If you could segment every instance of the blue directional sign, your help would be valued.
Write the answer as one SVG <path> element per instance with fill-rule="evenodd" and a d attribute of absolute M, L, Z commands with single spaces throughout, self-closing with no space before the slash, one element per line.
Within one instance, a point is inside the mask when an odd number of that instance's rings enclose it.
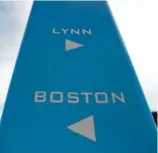
<path fill-rule="evenodd" d="M 156 128 L 137 78 L 128 55 L 119 34 L 108 6 L 107 2 L 49 2 L 44 1 L 42 2 L 34 2 L 22 43 L 9 90 L 0 126 L 0 153 L 156 153 Z"/>

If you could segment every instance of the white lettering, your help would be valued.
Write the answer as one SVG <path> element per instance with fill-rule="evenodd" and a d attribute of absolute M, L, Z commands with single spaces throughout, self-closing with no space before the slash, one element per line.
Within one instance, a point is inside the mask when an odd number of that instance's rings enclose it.
<path fill-rule="evenodd" d="M 54 28 L 53 27 L 52 32 L 54 35 L 60 35 L 58 34 L 63 35 L 68 35 L 66 34 L 75 35 L 92 35 L 92 30 L 90 29 L 84 29 L 74 28 L 76 29 L 63 28 L 56 30 L 58 29 Z"/>
<path fill-rule="evenodd" d="M 108 97 L 107 93 L 103 92 L 99 92 L 95 93 L 96 104 L 97 103 L 101 103 L 99 104 L 104 103 L 108 103 Z M 99 97 L 100 97 L 100 98 L 99 99 Z"/>
<path fill-rule="evenodd" d="M 49 93 L 48 93 L 45 91 L 36 91 L 34 97 L 34 102 L 38 102 L 45 103 L 43 102 L 59 103 L 63 103 L 63 102 L 71 104 L 78 104 L 82 99 L 85 104 L 95 103 L 100 104 L 115 103 L 119 102 L 126 103 L 123 91 L 118 94 L 113 92 L 109 93 L 103 92 L 79 92 L 81 93 L 75 92 L 71 92 L 65 93 L 58 91 L 53 91 Z M 49 95 L 50 99 L 47 99 L 48 96 L 46 95 Z M 91 100 L 90 98 L 91 96 Z"/>
<path fill-rule="evenodd" d="M 80 30 L 78 29 L 71 29 L 71 33 L 72 35 L 75 34 L 80 35 Z"/>
<path fill-rule="evenodd" d="M 52 103 L 62 103 L 63 102 L 63 93 L 62 92 L 51 92 L 51 94 L 50 94 L 50 102 L 52 102 Z M 57 97 L 56 99 L 55 97 Z M 58 97 L 59 97 L 59 98 Z M 58 98 L 58 99 L 57 98 Z"/>
<path fill-rule="evenodd" d="M 89 95 L 93 95 L 92 94 L 91 92 L 83 92 L 80 94 L 85 96 L 85 101 L 88 105 L 89 101 Z"/>
<path fill-rule="evenodd" d="M 52 31 L 53 34 L 60 34 L 60 32 L 58 30 L 57 32 L 55 28 L 53 28 Z"/>
<path fill-rule="evenodd" d="M 89 34 L 87 35 L 92 35 L 92 33 L 91 29 L 86 30 L 84 29 L 82 30 L 83 34 L 84 35 Z"/>
<path fill-rule="evenodd" d="M 115 104 L 117 100 L 121 101 L 121 102 L 125 103 L 125 100 L 124 95 L 121 91 L 120 96 L 119 95 L 112 92 L 111 94 L 112 98 L 112 100 Z"/>
<path fill-rule="evenodd" d="M 79 103 L 79 100 L 78 93 L 74 92 L 70 92 L 69 91 L 68 96 L 69 100 L 68 98 L 68 103 L 70 103 L 74 104 Z"/>
<path fill-rule="evenodd" d="M 37 91 L 35 92 L 34 101 L 37 102 L 42 102 L 42 103 L 46 101 L 46 92 L 44 91 Z"/>
<path fill-rule="evenodd" d="M 68 30 L 69 32 L 69 29 L 60 29 L 62 30 L 64 35 L 68 34 L 67 33 Z"/>

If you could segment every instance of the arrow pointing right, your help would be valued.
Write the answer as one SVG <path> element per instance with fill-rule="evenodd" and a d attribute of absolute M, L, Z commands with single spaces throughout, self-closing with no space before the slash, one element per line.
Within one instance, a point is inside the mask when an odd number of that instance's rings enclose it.
<path fill-rule="evenodd" d="M 78 48 L 85 46 L 81 44 L 67 39 L 65 41 L 65 51 L 68 51 Z"/>

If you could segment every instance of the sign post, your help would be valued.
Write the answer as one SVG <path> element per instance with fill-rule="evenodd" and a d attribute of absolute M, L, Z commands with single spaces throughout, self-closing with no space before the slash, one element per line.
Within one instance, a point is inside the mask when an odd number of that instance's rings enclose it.
<path fill-rule="evenodd" d="M 137 78 L 112 16 L 107 2 L 50 2 L 46 1 L 40 2 L 35 1 L 29 19 L 10 86 L 0 126 L 0 153 L 156 153 L 156 128 Z"/>

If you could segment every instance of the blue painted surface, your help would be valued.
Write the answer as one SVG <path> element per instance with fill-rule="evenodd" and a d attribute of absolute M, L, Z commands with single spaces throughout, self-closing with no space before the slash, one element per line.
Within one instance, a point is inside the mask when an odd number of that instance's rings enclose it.
<path fill-rule="evenodd" d="M 32 10 L 21 47 L 20 52 L 13 75 L 0 127 L 0 153 L 156 153 L 156 127 L 151 116 L 150 112 L 131 63 L 114 22 L 106 2 L 35 2 Z M 109 103 L 105 104 L 97 104 L 92 97 L 89 104 L 85 104 L 84 98 L 80 96 L 80 103 L 76 104 L 68 104 L 65 99 L 64 103 L 58 104 L 50 103 L 48 100 L 44 103 L 34 103 L 34 92 L 40 90 L 49 92 L 54 91 L 60 91 L 64 92 L 64 100 L 66 97 L 65 93 L 70 92 L 105 92 L 109 93 L 114 92 L 116 93 L 123 92 L 125 97 L 126 103 L 119 102 L 113 103 L 109 97 Z M 91 115 L 94 115 L 97 142 L 94 142 L 76 134 L 67 129 L 68 125 L 72 124 L 76 121 Z M 81 28 L 92 29 L 92 35 L 52 35 L 52 28 Z M 84 47 L 65 53 L 65 39 L 69 39 L 84 44 Z"/>

